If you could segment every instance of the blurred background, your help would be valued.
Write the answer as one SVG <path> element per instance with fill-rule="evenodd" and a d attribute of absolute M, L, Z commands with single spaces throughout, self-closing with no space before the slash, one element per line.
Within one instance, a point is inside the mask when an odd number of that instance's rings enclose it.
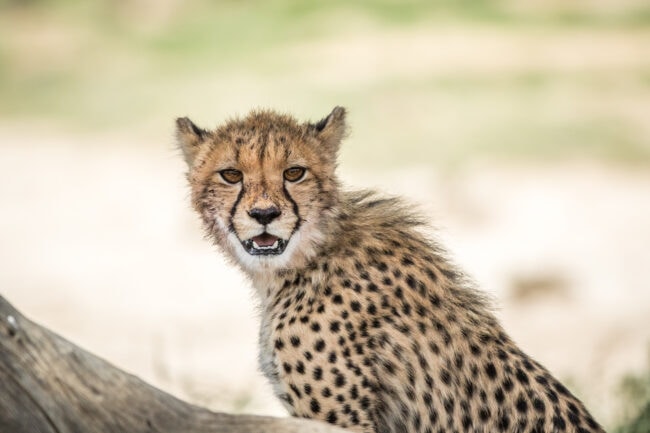
<path fill-rule="evenodd" d="M 348 187 L 373 187 L 406 196 L 424 212 L 457 262 L 495 299 L 498 315 L 513 338 L 579 395 L 605 427 L 624 431 L 643 408 L 650 419 L 650 5 L 642 0 L 501 0 L 357 0 L 318 2 L 291 0 L 246 1 L 170 0 L 0 0 L 0 293 L 35 320 L 127 370 L 180 397 L 221 411 L 284 415 L 256 366 L 257 315 L 248 282 L 203 239 L 199 221 L 190 210 L 182 160 L 174 145 L 174 117 L 187 115 L 206 129 L 257 106 L 291 112 L 301 119 L 319 120 L 336 105 L 347 106 L 352 133 L 341 151 L 340 175 Z"/>

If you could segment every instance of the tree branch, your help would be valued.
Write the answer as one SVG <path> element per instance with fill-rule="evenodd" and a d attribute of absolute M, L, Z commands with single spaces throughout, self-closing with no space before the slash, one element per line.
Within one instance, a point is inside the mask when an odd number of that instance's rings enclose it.
<path fill-rule="evenodd" d="M 344 431 L 320 422 L 296 418 L 278 418 L 248 415 L 233 415 L 213 412 L 180 400 L 150 385 L 71 343 L 45 328 L 27 319 L 0 295 L 0 396 L 0 432 L 25 433 L 197 433 L 344 433 Z"/>

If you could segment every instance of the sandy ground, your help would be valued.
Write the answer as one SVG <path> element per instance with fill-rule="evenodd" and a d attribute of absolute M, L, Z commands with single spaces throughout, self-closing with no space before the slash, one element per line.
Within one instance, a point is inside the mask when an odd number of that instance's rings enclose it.
<path fill-rule="evenodd" d="M 198 221 L 189 209 L 181 159 L 170 145 L 142 149 L 114 137 L 91 143 L 74 140 L 30 138 L 5 134 L 0 139 L 0 293 L 32 318 L 125 369 L 181 397 L 224 411 L 285 414 L 256 368 L 256 315 L 247 282 L 203 240 Z M 647 368 L 650 331 L 650 172 L 637 168 L 610 168 L 583 162 L 524 167 L 485 162 L 465 166 L 453 174 L 443 174 L 430 167 L 398 167 L 388 172 L 366 172 L 342 164 L 342 176 L 348 185 L 373 186 L 410 197 L 436 222 L 437 235 L 480 286 L 495 296 L 500 318 L 520 345 L 568 383 L 605 423 L 611 423 L 617 410 L 617 384 L 624 373 Z"/>

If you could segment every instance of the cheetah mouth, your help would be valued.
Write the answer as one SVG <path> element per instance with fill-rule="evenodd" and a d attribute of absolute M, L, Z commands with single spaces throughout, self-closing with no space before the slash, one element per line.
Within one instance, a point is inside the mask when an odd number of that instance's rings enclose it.
<path fill-rule="evenodd" d="M 279 255 L 283 253 L 287 245 L 287 241 L 265 232 L 264 233 L 244 241 L 241 242 L 247 252 L 252 255 Z"/>

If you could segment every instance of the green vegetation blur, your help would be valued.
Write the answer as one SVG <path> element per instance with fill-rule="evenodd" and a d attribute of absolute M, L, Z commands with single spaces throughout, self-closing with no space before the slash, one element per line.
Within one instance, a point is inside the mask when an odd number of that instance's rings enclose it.
<path fill-rule="evenodd" d="M 109 131 L 144 137 L 143 145 L 169 139 L 175 116 L 186 115 L 208 128 L 232 115 L 242 114 L 254 107 L 269 107 L 291 112 L 302 118 L 319 119 L 336 104 L 348 107 L 353 132 L 344 154 L 347 162 L 377 167 L 426 161 L 450 168 L 470 157 L 544 159 L 569 158 L 646 163 L 650 158 L 650 4 L 636 0 L 563 1 L 403 0 L 367 0 L 315 2 L 291 0 L 252 1 L 162 0 L 81 1 L 77 0 L 0 0 L 0 123 L 93 134 Z"/>

